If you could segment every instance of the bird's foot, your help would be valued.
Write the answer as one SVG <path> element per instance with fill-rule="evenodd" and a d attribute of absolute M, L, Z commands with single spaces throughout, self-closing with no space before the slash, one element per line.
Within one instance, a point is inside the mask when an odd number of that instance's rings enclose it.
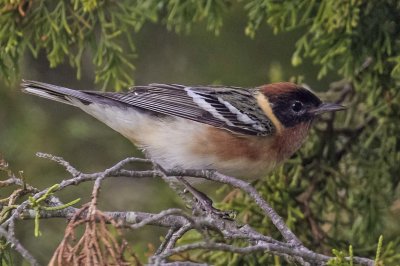
<path fill-rule="evenodd" d="M 236 215 L 236 212 L 232 210 L 225 211 L 214 207 L 213 205 L 213 201 L 207 196 L 203 193 L 199 191 L 199 195 L 194 196 L 196 201 L 195 204 L 196 204 L 195 209 L 197 209 L 209 215 L 215 215 L 219 217 L 224 219 L 233 220 Z"/>
<path fill-rule="evenodd" d="M 226 211 L 220 210 L 216 208 L 213 206 L 213 202 L 207 195 L 200 191 L 195 188 L 183 178 L 177 178 L 184 184 L 186 192 L 190 192 L 193 196 L 195 199 L 194 208 L 194 212 L 195 212 L 199 211 L 204 212 L 209 215 L 215 215 L 221 218 L 226 219 L 233 220 L 236 215 L 236 212 L 231 210 L 230 211 Z"/>

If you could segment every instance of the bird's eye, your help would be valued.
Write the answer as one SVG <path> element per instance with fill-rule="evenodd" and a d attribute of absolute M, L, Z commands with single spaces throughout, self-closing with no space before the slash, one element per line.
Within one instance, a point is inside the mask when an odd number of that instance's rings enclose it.
<path fill-rule="evenodd" d="M 301 111 L 303 108 L 303 104 L 299 101 L 294 101 L 296 102 L 292 103 L 291 107 L 293 111 L 297 113 Z"/>

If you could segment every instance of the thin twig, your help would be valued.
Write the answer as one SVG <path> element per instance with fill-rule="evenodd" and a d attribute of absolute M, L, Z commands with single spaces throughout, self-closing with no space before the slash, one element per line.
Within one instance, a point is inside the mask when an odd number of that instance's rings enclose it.
<path fill-rule="evenodd" d="M 149 162 L 149 160 L 134 158 L 127 158 L 102 172 L 87 174 L 81 173 L 62 158 L 42 153 L 38 156 L 53 160 L 64 167 L 73 177 L 62 181 L 54 192 L 61 190 L 73 185 L 88 181 L 95 181 L 93 188 L 92 203 L 88 208 L 80 209 L 69 207 L 61 210 L 51 211 L 39 210 L 40 218 L 64 217 L 71 220 L 76 226 L 90 218 L 93 224 L 99 222 L 103 224 L 115 221 L 121 226 L 137 229 L 147 225 L 155 225 L 170 228 L 165 240 L 151 259 L 154 261 L 163 262 L 171 255 L 194 249 L 221 250 L 245 254 L 258 251 L 262 251 L 286 257 L 292 257 L 304 265 L 311 263 L 323 263 L 332 257 L 313 252 L 304 246 L 285 224 L 283 218 L 279 216 L 250 184 L 244 181 L 209 170 L 171 170 L 158 167 L 152 170 L 137 171 L 122 169 L 130 162 Z M 256 231 L 248 225 L 242 226 L 237 225 L 235 221 L 226 220 L 214 215 L 191 216 L 179 209 L 168 209 L 156 214 L 141 212 L 104 212 L 102 217 L 109 217 L 97 220 L 91 213 L 96 211 L 96 203 L 101 183 L 106 177 L 123 176 L 134 178 L 153 177 L 161 177 L 165 178 L 177 176 L 183 176 L 203 178 L 227 184 L 245 191 L 256 203 L 271 220 L 276 227 L 280 231 L 286 242 L 279 241 L 264 235 Z M 202 233 L 206 230 L 211 230 L 217 232 L 227 239 L 240 239 L 248 241 L 249 245 L 245 247 L 238 247 L 222 243 L 214 243 L 209 241 L 180 246 L 176 247 L 177 241 L 192 228 Z M 24 201 L 13 211 L 11 216 L 0 227 L 0 234 L 6 235 L 8 239 L 14 240 L 14 228 L 16 219 L 33 219 L 36 215 L 36 210 L 31 209 L 28 201 Z M 84 261 L 96 263 L 104 259 L 94 251 L 99 247 L 91 246 L 95 249 L 88 250 L 90 255 Z M 53 206 L 62 206 L 62 202 L 55 196 L 51 196 L 47 202 Z M 372 265 L 372 260 L 355 257 L 353 261 L 365 265 Z M 47 193 L 48 188 L 41 191 L 35 190 L 32 198 L 37 199 Z M 107 250 L 116 256 L 112 251 L 116 244 L 111 240 L 107 244 Z M 23 247 L 17 250 L 23 257 L 28 256 Z M 90 227 L 88 232 L 95 234 L 94 227 Z M 66 246 L 61 245 L 59 249 L 62 253 Z M 9 230 L 4 230 L 8 226 Z M 87 245 L 92 245 L 88 241 Z"/>
<path fill-rule="evenodd" d="M 6 241 L 10 243 L 12 248 L 18 252 L 22 257 L 32 265 L 35 266 L 40 264 L 37 261 L 28 250 L 26 250 L 15 236 L 1 227 L 0 228 L 0 235 L 8 240 Z"/>

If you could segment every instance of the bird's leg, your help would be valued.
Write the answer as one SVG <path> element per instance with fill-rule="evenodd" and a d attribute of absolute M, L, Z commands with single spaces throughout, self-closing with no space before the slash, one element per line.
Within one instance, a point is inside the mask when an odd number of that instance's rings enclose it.
<path fill-rule="evenodd" d="M 195 188 L 181 176 L 173 176 L 175 177 L 167 176 L 162 176 L 163 180 L 184 200 L 186 204 L 191 205 L 195 208 L 195 207 L 199 207 L 200 209 L 208 214 L 213 214 L 217 215 L 222 218 L 228 219 L 232 219 L 232 216 L 234 216 L 234 211 L 223 211 L 213 207 L 213 201 L 206 195 Z M 176 180 L 180 182 L 178 183 L 183 185 L 186 191 L 191 193 L 193 197 L 196 202 L 194 202 L 185 195 L 185 190 L 183 194 L 178 188 Z M 152 160 L 154 168 L 158 169 L 164 173 L 167 171 L 159 164 L 156 161 Z M 151 158 L 147 151 L 143 150 L 147 158 Z M 198 206 L 195 206 L 197 202 Z"/>
<path fill-rule="evenodd" d="M 213 207 L 213 202 L 207 195 L 193 187 L 193 186 L 182 177 L 177 177 L 178 180 L 185 186 L 185 190 L 191 193 L 195 199 L 201 210 L 206 212 L 208 214 L 214 214 L 222 218 L 228 219 L 232 219 L 232 217 L 233 211 L 223 211 Z"/>

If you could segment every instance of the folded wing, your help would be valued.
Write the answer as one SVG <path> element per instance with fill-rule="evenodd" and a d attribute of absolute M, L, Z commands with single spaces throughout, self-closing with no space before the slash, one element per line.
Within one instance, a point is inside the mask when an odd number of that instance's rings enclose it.
<path fill-rule="evenodd" d="M 131 91 L 127 93 L 102 93 L 103 96 L 132 106 L 157 113 L 184 118 L 198 122 L 207 124 L 226 129 L 239 134 L 250 135 L 270 135 L 274 129 L 270 120 L 266 117 L 258 106 L 254 96 L 255 90 L 242 89 L 238 88 L 218 86 L 192 86 L 157 84 L 151 84 L 148 86 L 141 86 L 133 87 Z"/>

